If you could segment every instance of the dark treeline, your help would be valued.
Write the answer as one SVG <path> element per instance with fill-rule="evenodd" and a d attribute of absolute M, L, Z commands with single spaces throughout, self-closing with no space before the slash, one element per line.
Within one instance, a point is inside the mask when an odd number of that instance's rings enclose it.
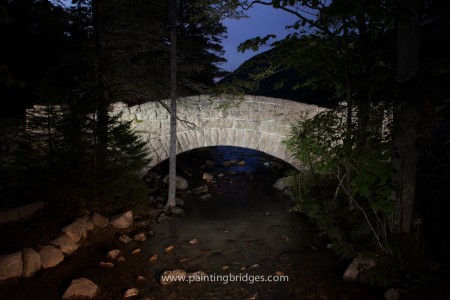
<path fill-rule="evenodd" d="M 0 8 L 1 19 L 0 30 L 3 40 L 0 52 L 0 90 L 4 105 L 15 108 L 14 112 L 24 112 L 23 108 L 33 103 L 42 103 L 50 100 L 65 103 L 83 98 L 91 97 L 94 89 L 96 67 L 102 71 L 112 101 L 118 100 L 131 103 L 167 98 L 169 94 L 169 54 L 170 50 L 169 33 L 169 5 L 163 1 L 93 1 L 99 8 L 95 20 L 91 1 L 80 1 L 67 8 L 57 5 L 49 1 L 31 1 L 1 1 Z M 226 34 L 226 29 L 218 22 L 211 22 L 197 18 L 194 23 L 191 19 L 196 9 L 190 2 L 196 1 L 184 1 L 179 3 L 178 22 L 179 47 L 178 56 L 180 85 L 179 89 L 180 95 L 198 94 L 212 85 L 215 77 L 222 77 L 225 73 L 216 65 L 224 61 L 220 39 Z M 96 56 L 95 48 L 96 28 L 101 52 Z M 1 113 L 9 113 L 12 111 L 4 108 Z"/>
<path fill-rule="evenodd" d="M 71 6 L 65 7 L 50 1 L 0 1 L 0 31 L 3 41 L 0 50 L 0 93 L 2 101 L 2 117 L 16 117 L 24 120 L 25 109 L 35 104 L 44 105 L 42 115 L 28 118 L 27 127 L 33 129 L 16 142 L 2 165 L 2 178 L 13 187 L 5 199 L 24 199 L 23 194 L 31 195 L 37 188 L 39 197 L 70 198 L 76 202 L 95 205 L 112 210 L 121 206 L 113 204 L 124 200 L 144 203 L 147 195 L 143 184 L 135 175 L 152 157 L 145 144 L 139 141 L 131 129 L 131 124 L 120 122 L 120 115 L 111 116 L 111 103 L 124 102 L 131 105 L 168 98 L 170 93 L 170 6 L 166 1 L 121 0 L 117 1 L 91 0 L 73 1 Z M 221 23 L 198 17 L 193 21 L 198 9 L 194 1 L 179 1 L 177 8 L 177 33 L 179 44 L 177 52 L 178 78 L 177 96 L 183 96 L 204 93 L 212 86 L 216 77 L 222 77 L 225 73 L 218 65 L 223 62 L 221 40 L 227 30 Z M 64 116 L 60 115 L 58 105 L 63 105 Z"/>

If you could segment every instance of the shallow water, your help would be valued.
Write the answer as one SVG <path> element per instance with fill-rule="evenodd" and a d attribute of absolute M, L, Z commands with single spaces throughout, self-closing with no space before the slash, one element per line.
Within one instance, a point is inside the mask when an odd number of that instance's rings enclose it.
<path fill-rule="evenodd" d="M 185 202 L 186 216 L 150 226 L 156 234 L 145 242 L 135 242 L 125 245 L 117 240 L 118 235 L 110 231 L 96 232 L 97 238 L 95 243 L 81 249 L 54 269 L 40 272 L 30 279 L 13 280 L 3 284 L 0 294 L 1 299 L 59 299 L 72 279 L 83 277 L 91 279 L 101 287 L 100 299 L 120 299 L 126 289 L 136 287 L 141 291 L 138 299 L 246 299 L 252 297 L 259 299 L 382 299 L 380 292 L 366 285 L 342 282 L 341 277 L 345 265 L 319 240 L 316 227 L 304 217 L 289 212 L 292 200 L 270 187 L 283 174 L 273 172 L 275 160 L 260 153 L 241 148 L 219 147 L 212 150 L 206 150 L 187 153 L 179 156 L 178 173 L 188 179 L 191 188 L 206 184 L 201 178 L 204 170 L 213 173 L 214 181 L 206 183 L 212 198 L 206 202 L 199 201 L 199 197 L 186 192 L 179 195 Z M 180 269 L 192 272 L 201 270 L 209 274 L 237 276 L 241 274 L 264 276 L 274 275 L 277 271 L 288 276 L 289 282 L 229 282 L 197 282 L 193 283 L 177 282 L 164 286 L 159 283 L 159 277 L 165 270 Z M 98 266 L 99 261 L 106 261 L 105 255 L 110 249 L 122 249 L 126 262 L 115 262 L 114 268 L 103 268 Z M 245 166 L 236 165 L 224 167 L 221 162 L 231 159 L 245 159 Z M 202 166 L 206 160 L 216 162 L 213 166 Z M 137 255 L 132 255 L 131 251 L 138 248 L 142 251 Z M 152 255 L 159 256 L 155 262 L 148 262 Z M 194 238 L 199 241 L 194 246 L 188 242 Z M 173 245 L 173 250 L 167 253 L 164 248 Z M 159 167 L 163 173 L 167 171 L 164 164 Z M 218 173 L 223 173 L 224 177 L 218 177 Z M 137 280 L 141 275 L 146 279 Z"/>

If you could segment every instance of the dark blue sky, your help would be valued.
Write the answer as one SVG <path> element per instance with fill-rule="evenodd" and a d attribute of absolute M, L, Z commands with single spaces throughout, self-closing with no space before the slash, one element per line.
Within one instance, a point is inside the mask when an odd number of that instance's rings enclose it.
<path fill-rule="evenodd" d="M 282 38 L 290 32 L 284 29 L 288 25 L 292 25 L 297 19 L 296 17 L 279 9 L 275 9 L 272 7 L 260 5 L 256 5 L 248 11 L 249 18 L 237 20 L 225 20 L 224 24 L 228 29 L 228 38 L 223 40 L 223 45 L 225 52 L 225 58 L 229 61 L 221 66 L 222 68 L 228 71 L 233 71 L 242 63 L 249 58 L 261 52 L 268 50 L 270 48 L 261 48 L 257 53 L 249 50 L 244 53 L 237 53 L 237 46 L 241 43 L 250 38 L 258 36 L 262 37 L 268 34 L 275 34 L 278 39 Z"/>
<path fill-rule="evenodd" d="M 268 34 L 275 34 L 279 40 L 288 34 L 288 30 L 284 30 L 286 26 L 291 25 L 297 20 L 295 16 L 278 9 L 274 9 L 272 6 L 256 5 L 247 11 L 248 18 L 244 18 L 239 20 L 225 20 L 224 24 L 228 29 L 228 38 L 223 40 L 223 45 L 225 52 L 225 58 L 229 61 L 221 66 L 222 68 L 228 71 L 232 71 L 249 58 L 261 52 L 268 50 L 269 48 L 262 48 L 257 53 L 250 50 L 243 53 L 238 53 L 237 50 L 238 45 L 248 39 L 258 36 L 262 37 Z M 66 5 L 71 5 L 71 0 L 60 0 Z"/>

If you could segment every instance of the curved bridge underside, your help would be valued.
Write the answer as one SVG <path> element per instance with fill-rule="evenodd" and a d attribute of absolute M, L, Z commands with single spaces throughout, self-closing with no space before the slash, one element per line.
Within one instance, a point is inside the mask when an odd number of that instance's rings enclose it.
<path fill-rule="evenodd" d="M 178 117 L 177 128 L 177 154 L 193 149 L 212 146 L 238 146 L 262 151 L 289 163 L 297 168 L 301 167 L 300 163 L 293 157 L 282 142 L 288 138 L 293 123 L 303 118 L 310 118 L 324 109 L 317 106 L 287 100 L 257 96 L 223 97 L 202 95 L 177 99 L 177 113 Z M 152 155 L 152 161 L 148 167 L 151 168 L 169 157 L 169 133 L 170 129 L 169 118 L 169 100 L 164 100 L 157 102 L 150 102 L 130 107 L 120 103 L 114 105 L 115 112 L 122 111 L 122 120 L 131 120 L 134 128 L 149 145 Z"/>

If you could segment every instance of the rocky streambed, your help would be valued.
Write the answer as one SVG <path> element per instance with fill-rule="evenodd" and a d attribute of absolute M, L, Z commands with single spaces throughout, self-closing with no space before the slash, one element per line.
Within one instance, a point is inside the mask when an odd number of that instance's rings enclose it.
<path fill-rule="evenodd" d="M 330 248 L 320 239 L 316 228 L 303 217 L 289 212 L 291 205 L 289 196 L 272 188 L 274 182 L 284 175 L 285 165 L 260 153 L 244 149 L 223 147 L 218 149 L 193 152 L 180 155 L 178 161 L 178 174 L 186 179 L 187 187 L 179 191 L 179 207 L 174 216 L 163 213 L 164 186 L 154 191 L 152 208 L 146 218 L 135 219 L 133 228 L 119 231 L 107 227 L 94 230 L 91 241 L 68 257 L 56 267 L 37 272 L 34 277 L 8 280 L 0 283 L 0 299 L 59 299 L 70 296 L 69 289 L 90 291 L 89 297 L 100 299 L 134 298 L 139 299 L 383 299 L 383 292 L 364 284 L 343 282 L 342 275 L 349 262 L 340 262 Z M 178 280 L 163 280 L 162 274 L 201 274 L 209 276 L 209 280 L 197 281 L 189 283 Z M 150 180 L 162 180 L 167 172 L 167 166 L 161 165 L 155 170 L 160 179 L 152 175 Z M 282 276 L 283 281 L 266 281 L 274 276 Z M 255 277 L 264 278 L 266 282 L 256 282 Z M 241 279 L 230 282 L 232 277 Z"/>

